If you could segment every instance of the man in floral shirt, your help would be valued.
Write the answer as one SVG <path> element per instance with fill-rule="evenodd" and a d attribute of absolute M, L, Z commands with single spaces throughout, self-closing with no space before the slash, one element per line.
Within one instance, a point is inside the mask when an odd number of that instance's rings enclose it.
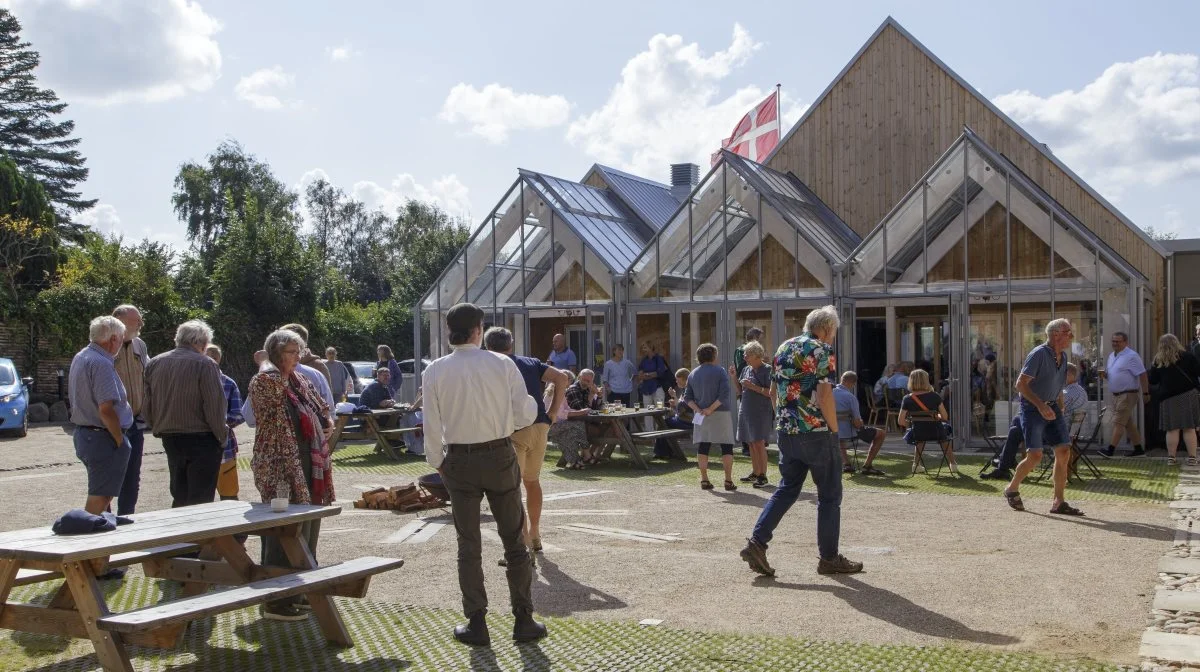
<path fill-rule="evenodd" d="M 775 355 L 773 376 L 778 410 L 776 424 L 780 454 L 780 484 L 766 504 L 740 557 L 758 574 L 773 576 L 775 571 L 766 560 L 766 550 L 776 528 L 784 515 L 796 501 L 806 477 L 810 472 L 817 489 L 818 501 L 817 542 L 820 557 L 817 570 L 821 574 L 857 573 L 863 569 L 862 563 L 850 561 L 838 553 L 842 491 L 841 471 L 842 464 L 837 435 L 836 408 L 832 390 L 836 380 L 836 359 L 832 345 L 840 323 L 836 308 L 825 306 L 808 313 L 803 334 L 785 341 Z"/>

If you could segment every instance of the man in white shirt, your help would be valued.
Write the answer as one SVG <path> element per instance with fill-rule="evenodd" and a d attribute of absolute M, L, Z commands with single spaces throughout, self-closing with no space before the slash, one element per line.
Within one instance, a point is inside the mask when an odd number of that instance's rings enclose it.
<path fill-rule="evenodd" d="M 535 423 L 538 408 L 512 358 L 481 349 L 483 311 L 468 302 L 450 307 L 446 319 L 452 353 L 431 363 L 423 375 L 423 401 L 426 460 L 439 471 L 450 496 L 458 543 L 458 572 L 467 624 L 455 627 L 454 637 L 467 645 L 490 646 L 490 639 L 485 618 L 488 604 L 481 561 L 480 504 L 485 494 L 505 550 L 506 570 L 515 621 L 513 639 L 522 643 L 545 637 L 547 628 L 533 619 L 532 589 L 532 561 L 523 539 L 526 515 L 520 497 L 521 477 L 511 437 L 514 431 Z"/>
<path fill-rule="evenodd" d="M 1105 369 L 1099 371 L 1100 378 L 1107 380 L 1113 407 L 1113 433 L 1111 442 L 1106 449 L 1098 451 L 1103 457 L 1113 457 L 1123 434 L 1127 433 L 1133 450 L 1127 457 L 1141 457 L 1145 455 L 1140 434 L 1136 424 L 1136 416 L 1139 400 L 1149 398 L 1149 385 L 1147 371 L 1138 353 L 1129 348 L 1127 334 L 1117 331 L 1112 337 L 1113 352 L 1108 356 Z"/>

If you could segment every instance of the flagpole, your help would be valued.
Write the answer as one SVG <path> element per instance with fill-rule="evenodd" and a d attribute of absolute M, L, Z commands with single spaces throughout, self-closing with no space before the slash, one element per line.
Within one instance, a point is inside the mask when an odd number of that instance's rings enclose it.
<path fill-rule="evenodd" d="M 780 140 L 782 140 L 783 130 L 782 124 L 781 97 L 781 83 L 777 83 L 776 88 L 777 112 L 777 121 L 779 128 Z"/>

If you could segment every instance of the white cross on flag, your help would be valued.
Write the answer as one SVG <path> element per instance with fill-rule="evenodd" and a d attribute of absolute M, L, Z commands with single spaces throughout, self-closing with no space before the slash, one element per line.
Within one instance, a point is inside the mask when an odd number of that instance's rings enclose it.
<path fill-rule="evenodd" d="M 756 162 L 763 160 L 778 143 L 780 138 L 780 126 L 778 98 L 779 89 L 772 93 L 741 119 L 730 136 L 722 141 L 721 147 Z M 715 165 L 720 155 L 719 151 L 711 155 L 711 165 Z"/>

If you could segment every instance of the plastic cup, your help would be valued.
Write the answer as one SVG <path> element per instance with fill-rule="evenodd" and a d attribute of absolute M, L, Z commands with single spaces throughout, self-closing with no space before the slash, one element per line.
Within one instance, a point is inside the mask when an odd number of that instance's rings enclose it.
<path fill-rule="evenodd" d="M 271 500 L 271 510 L 278 513 L 284 512 L 288 509 L 289 499 L 277 497 Z"/>

